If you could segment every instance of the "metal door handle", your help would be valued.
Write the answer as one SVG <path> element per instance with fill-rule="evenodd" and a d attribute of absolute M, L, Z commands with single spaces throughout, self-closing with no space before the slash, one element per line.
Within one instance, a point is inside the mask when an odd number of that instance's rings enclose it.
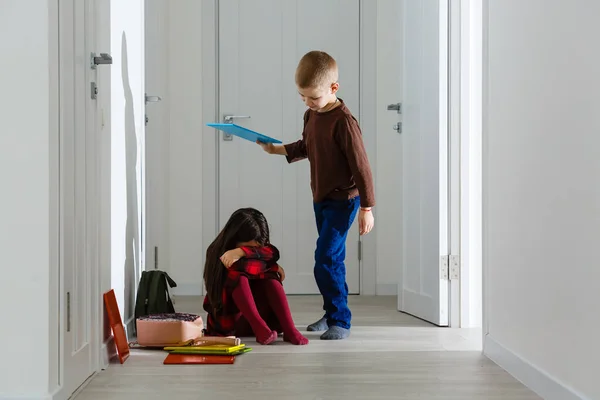
<path fill-rule="evenodd" d="M 224 122 L 227 123 L 233 123 L 234 118 L 235 119 L 248 118 L 252 118 L 249 116 L 241 116 L 231 115 L 228 115 L 224 116 Z"/>
<path fill-rule="evenodd" d="M 245 116 L 229 115 L 225 115 L 224 118 L 224 123 L 231 124 L 233 123 L 234 119 L 247 118 L 252 118 L 249 116 Z M 232 141 L 233 139 L 233 135 L 225 132 L 223 132 L 223 141 Z"/>
<path fill-rule="evenodd" d="M 390 104 L 387 106 L 387 110 L 393 111 L 397 111 L 398 114 L 402 114 L 401 113 L 402 104 L 400 103 L 396 103 L 394 104 Z"/>
<path fill-rule="evenodd" d="M 100 53 L 100 56 L 97 56 L 96 53 L 91 53 L 91 67 L 92 69 L 96 69 L 97 65 L 110 65 L 114 62 L 110 54 L 106 53 Z"/>
<path fill-rule="evenodd" d="M 145 101 L 147 105 L 150 102 L 158 102 L 162 101 L 162 98 L 159 96 L 148 96 L 146 93 L 145 97 Z"/>

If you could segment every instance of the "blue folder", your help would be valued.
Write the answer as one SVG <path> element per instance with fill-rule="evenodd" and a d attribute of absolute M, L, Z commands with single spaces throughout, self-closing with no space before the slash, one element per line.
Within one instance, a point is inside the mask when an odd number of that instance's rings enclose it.
<path fill-rule="evenodd" d="M 225 123 L 208 123 L 207 126 L 213 127 L 224 132 L 234 135 L 255 143 L 257 140 L 263 143 L 271 143 L 278 144 L 282 143 L 281 141 L 262 134 L 256 132 L 235 124 Z"/>

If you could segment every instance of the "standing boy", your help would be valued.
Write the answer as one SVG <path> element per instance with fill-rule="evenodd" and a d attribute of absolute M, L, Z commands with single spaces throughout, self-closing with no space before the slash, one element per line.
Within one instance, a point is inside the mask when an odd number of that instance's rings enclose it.
<path fill-rule="evenodd" d="M 370 233 L 374 223 L 372 208 L 375 203 L 372 175 L 358 123 L 344 103 L 336 94 L 339 88 L 338 77 L 338 68 L 335 60 L 325 52 L 311 51 L 301 58 L 296 71 L 295 80 L 301 98 L 308 108 L 304 115 L 304 129 L 301 140 L 285 145 L 259 143 L 268 154 L 285 155 L 289 163 L 308 158 L 311 172 L 311 183 L 318 234 L 315 256 L 314 274 L 319 290 L 323 297 L 325 314 L 320 320 L 308 326 L 309 331 L 327 331 L 320 336 L 324 340 L 334 340 L 345 339 L 350 335 L 351 315 L 347 302 L 348 288 L 346 281 L 345 255 L 347 234 L 358 212 L 360 235 Z"/>

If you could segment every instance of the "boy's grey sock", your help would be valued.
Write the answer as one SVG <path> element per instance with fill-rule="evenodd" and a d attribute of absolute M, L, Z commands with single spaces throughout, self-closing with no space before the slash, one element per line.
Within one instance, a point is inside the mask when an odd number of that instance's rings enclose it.
<path fill-rule="evenodd" d="M 339 340 L 348 338 L 350 335 L 350 329 L 346 329 L 338 326 L 331 326 L 327 331 L 320 336 L 321 341 L 322 340 Z"/>
<path fill-rule="evenodd" d="M 311 324 L 307 327 L 307 331 L 326 331 L 328 328 L 327 320 L 326 317 L 322 318 L 316 322 Z"/>

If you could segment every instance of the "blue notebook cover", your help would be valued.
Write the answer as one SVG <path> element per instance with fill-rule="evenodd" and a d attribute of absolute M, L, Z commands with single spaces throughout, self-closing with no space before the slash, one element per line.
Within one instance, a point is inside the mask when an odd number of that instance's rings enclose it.
<path fill-rule="evenodd" d="M 207 126 L 213 127 L 217 129 L 225 132 L 242 138 L 255 143 L 257 140 L 263 143 L 271 143 L 278 144 L 282 143 L 281 141 L 237 125 L 236 124 L 216 123 L 208 123 Z"/>

